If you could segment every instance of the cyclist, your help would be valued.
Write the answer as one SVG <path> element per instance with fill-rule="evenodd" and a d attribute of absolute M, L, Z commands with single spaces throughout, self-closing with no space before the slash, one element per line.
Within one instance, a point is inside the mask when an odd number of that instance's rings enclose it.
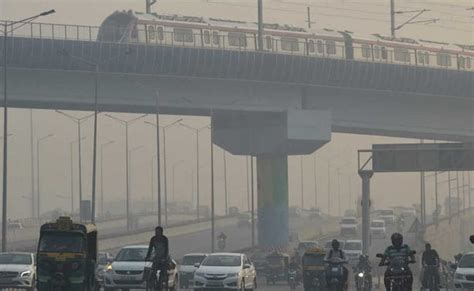
<path fill-rule="evenodd" d="M 150 240 L 148 251 L 145 260 L 147 261 L 152 260 L 152 277 L 148 279 L 153 279 L 159 269 L 160 274 L 166 274 L 164 276 L 160 276 L 160 282 L 163 280 L 161 279 L 167 275 L 169 260 L 169 244 L 168 239 L 163 233 L 163 229 L 160 225 L 155 228 L 155 235 Z M 151 257 L 152 253 L 155 256 Z"/>

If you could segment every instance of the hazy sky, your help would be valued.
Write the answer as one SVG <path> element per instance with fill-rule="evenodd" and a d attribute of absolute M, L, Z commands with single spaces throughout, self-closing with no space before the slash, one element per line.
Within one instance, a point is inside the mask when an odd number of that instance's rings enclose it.
<path fill-rule="evenodd" d="M 374 33 L 389 34 L 389 0 L 342 0 L 290 1 L 264 0 L 264 17 L 266 22 L 275 22 L 306 26 L 306 7 L 311 5 L 313 27 L 352 30 L 355 34 L 366 35 Z M 41 145 L 41 191 L 44 196 L 43 206 L 48 209 L 69 205 L 68 201 L 55 195 L 70 195 L 70 142 L 76 139 L 76 128 L 73 123 L 56 113 L 49 111 L 35 110 L 35 138 L 52 133 L 56 135 Z M 332 142 L 316 153 L 318 172 L 317 178 L 321 208 L 327 210 L 327 160 L 331 161 L 333 212 L 337 211 L 337 168 L 340 168 L 340 191 L 343 203 L 342 209 L 347 209 L 349 190 L 354 200 L 360 191 L 360 182 L 356 174 L 356 149 L 369 148 L 372 143 L 413 141 L 400 139 L 333 134 Z M 103 0 L 97 1 L 75 0 L 1 0 L 0 5 L 0 19 L 17 20 L 54 7 L 58 13 L 40 20 L 44 22 L 91 25 L 100 25 L 101 21 L 115 10 L 130 9 L 143 11 L 145 0 Z M 473 44 L 472 23 L 472 1 L 462 0 L 396 0 L 397 10 L 409 10 L 430 9 L 419 20 L 439 19 L 436 24 L 407 25 L 397 34 L 401 36 L 467 44 Z M 29 110 L 11 110 L 11 131 L 14 135 L 11 139 L 9 189 L 11 196 L 9 204 L 12 217 L 28 215 L 30 201 L 20 196 L 30 194 L 29 119 Z M 152 10 L 164 14 L 181 14 L 252 21 L 256 19 L 256 1 L 198 0 L 193 1 L 159 0 Z M 100 119 L 100 142 L 115 141 L 106 151 L 104 157 L 104 185 L 106 200 L 123 199 L 125 191 L 124 174 L 124 130 L 119 124 L 103 116 Z M 168 192 L 173 193 L 172 164 L 179 162 L 176 168 L 176 195 L 179 200 L 190 200 L 192 188 L 191 172 L 194 167 L 194 135 L 184 128 L 179 127 L 168 130 Z M 419 201 L 419 174 L 380 174 L 373 179 L 372 192 L 374 203 L 381 206 L 410 205 Z M 132 192 L 135 200 L 150 197 L 150 163 L 154 150 L 154 131 L 141 121 L 131 127 L 131 148 L 145 145 L 133 154 L 132 169 L 133 173 Z M 228 156 L 228 168 L 230 204 L 246 208 L 246 197 L 245 158 Z M 84 124 L 83 175 L 84 196 L 90 193 L 90 174 L 92 155 L 92 122 L 87 120 Z M 202 132 L 201 147 L 202 174 L 201 179 L 201 192 L 204 198 L 209 196 L 209 132 Z M 300 200 L 300 183 L 299 158 L 291 157 L 289 161 L 290 169 L 290 205 L 297 205 Z M 305 183 L 304 187 L 306 201 L 314 204 L 313 156 L 304 157 Z M 216 179 L 218 212 L 223 210 L 223 187 L 222 170 L 218 170 Z M 195 126 L 208 124 L 208 118 L 184 117 L 186 123 Z M 433 178 L 427 178 L 428 208 L 432 209 Z M 77 158 L 74 154 L 74 191 L 77 196 Z M 222 151 L 216 150 L 216 168 L 222 169 Z M 397 24 L 401 24 L 413 14 L 397 14 Z M 447 191 L 446 184 L 441 184 L 439 190 L 444 200 Z M 179 117 L 163 116 L 161 121 L 165 124 Z M 87 114 L 83 112 L 71 112 L 79 116 Z M 116 115 L 128 119 L 132 115 Z"/>

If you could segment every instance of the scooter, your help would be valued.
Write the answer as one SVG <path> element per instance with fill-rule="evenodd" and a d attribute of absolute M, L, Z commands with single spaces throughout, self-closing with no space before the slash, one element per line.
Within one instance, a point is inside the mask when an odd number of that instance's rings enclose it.
<path fill-rule="evenodd" d="M 389 260 L 384 254 L 377 254 L 376 257 L 382 260 L 379 266 L 386 266 L 389 270 L 390 275 L 389 280 L 390 284 L 390 291 L 402 291 L 406 290 L 408 276 L 407 274 L 409 270 L 408 264 L 416 262 L 412 261 L 407 259 L 409 258 L 401 257 L 396 257 Z M 413 251 L 409 255 L 412 256 L 417 252 Z M 385 263 L 383 265 L 382 263 L 385 259 Z"/>
<path fill-rule="evenodd" d="M 328 262 L 329 265 L 326 271 L 327 273 L 326 275 L 329 288 L 330 291 L 336 291 L 347 290 L 347 282 L 344 282 L 344 271 L 343 266 L 346 262 L 342 260 L 338 259 L 333 259 L 329 261 Z"/>
<path fill-rule="evenodd" d="M 353 269 L 355 276 L 356 290 L 359 291 L 371 291 L 372 289 L 372 276 L 371 271 L 366 268 L 364 269 L 359 269 L 355 268 Z"/>
<path fill-rule="evenodd" d="M 296 290 L 297 283 L 296 279 L 297 275 L 297 273 L 295 269 L 290 269 L 288 272 L 288 281 L 290 289 L 291 290 Z"/>

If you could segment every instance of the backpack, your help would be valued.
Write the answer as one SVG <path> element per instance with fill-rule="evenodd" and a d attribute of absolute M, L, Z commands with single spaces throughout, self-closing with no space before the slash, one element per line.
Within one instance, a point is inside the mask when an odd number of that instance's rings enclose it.
<path fill-rule="evenodd" d="M 332 248 L 329 252 L 329 259 L 331 259 L 333 255 L 333 250 Z M 342 250 L 339 250 L 340 258 L 341 259 L 343 259 L 343 255 Z"/>

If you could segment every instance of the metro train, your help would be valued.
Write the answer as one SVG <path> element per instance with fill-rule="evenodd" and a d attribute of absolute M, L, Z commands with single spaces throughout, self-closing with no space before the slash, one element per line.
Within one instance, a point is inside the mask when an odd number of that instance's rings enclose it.
<path fill-rule="evenodd" d="M 467 71 L 474 71 L 474 45 L 451 44 L 442 42 L 407 38 L 398 38 L 376 34 L 365 37 L 360 37 L 349 31 L 338 31 L 330 29 L 316 30 L 287 25 L 264 23 L 262 50 L 266 52 L 314 57 L 348 59 L 360 61 L 377 62 Z M 252 23 L 240 21 L 175 15 L 161 15 L 154 13 L 143 13 L 131 11 L 116 11 L 105 19 L 101 25 L 97 37 L 97 41 L 113 42 L 136 43 L 222 49 L 254 51 L 258 49 L 258 28 L 256 23 Z"/>

